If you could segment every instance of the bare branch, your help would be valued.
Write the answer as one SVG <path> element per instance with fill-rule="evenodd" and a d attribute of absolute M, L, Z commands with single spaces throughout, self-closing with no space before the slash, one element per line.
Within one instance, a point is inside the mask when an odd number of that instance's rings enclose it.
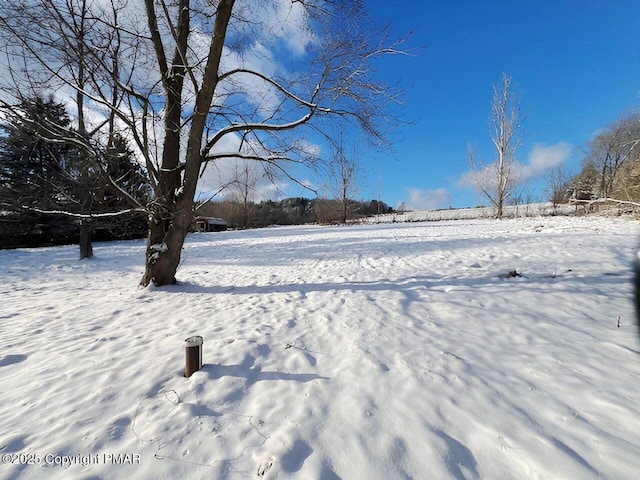
<path fill-rule="evenodd" d="M 146 209 L 142 208 L 136 208 L 124 210 L 119 210 L 115 212 L 85 214 L 83 214 L 70 212 L 65 210 L 45 210 L 26 206 L 22 206 L 23 209 L 47 215 L 59 215 L 68 216 L 73 218 L 84 219 L 112 218 L 133 213 L 146 213 Z"/>

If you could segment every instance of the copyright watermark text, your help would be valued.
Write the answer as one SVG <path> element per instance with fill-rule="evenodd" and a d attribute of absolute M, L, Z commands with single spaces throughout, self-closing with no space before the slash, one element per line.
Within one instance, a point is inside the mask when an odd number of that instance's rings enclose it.
<path fill-rule="evenodd" d="M 42 465 L 59 466 L 67 468 L 73 465 L 77 465 L 84 466 L 104 464 L 111 465 L 140 465 L 140 454 L 124 453 L 79 454 L 73 455 L 61 455 L 49 453 L 44 455 L 36 453 L 5 453 L 0 456 L 2 464 L 27 465 Z"/>

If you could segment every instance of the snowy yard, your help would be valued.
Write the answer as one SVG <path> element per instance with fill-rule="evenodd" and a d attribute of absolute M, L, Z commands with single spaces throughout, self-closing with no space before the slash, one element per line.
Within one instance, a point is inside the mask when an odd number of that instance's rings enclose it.
<path fill-rule="evenodd" d="M 192 235 L 188 238 L 176 287 L 138 289 L 144 255 L 143 241 L 96 244 L 96 259 L 80 262 L 76 246 L 0 251 L 0 454 L 0 478 L 307 479 L 640 479 L 640 341 L 634 321 L 631 266 L 640 236 L 640 222 L 599 218 L 530 218 L 497 222 L 489 220 L 341 227 L 298 227 Z M 185 337 L 203 335 L 204 368 L 187 379 L 183 377 Z M 515 269 L 522 277 L 500 278 Z"/>

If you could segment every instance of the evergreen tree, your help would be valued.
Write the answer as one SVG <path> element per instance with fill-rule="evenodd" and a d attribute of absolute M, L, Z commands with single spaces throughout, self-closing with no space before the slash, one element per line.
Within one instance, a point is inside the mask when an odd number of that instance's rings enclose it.
<path fill-rule="evenodd" d="M 39 96 L 23 101 L 20 110 L 24 116 L 14 115 L 9 122 L 0 125 L 3 134 L 0 138 L 0 204 L 4 210 L 13 211 L 35 208 L 43 210 L 74 209 L 73 190 L 73 170 L 77 167 L 79 152 L 74 148 L 62 142 L 48 140 L 50 136 L 46 125 L 53 124 L 68 128 L 71 122 L 62 104 L 57 103 L 50 97 L 46 98 Z"/>
<path fill-rule="evenodd" d="M 44 224 L 46 231 L 39 243 L 60 243 L 75 240 L 79 235 L 81 258 L 92 257 L 91 239 L 95 228 L 102 231 L 102 238 L 143 235 L 146 230 L 144 217 L 138 212 L 93 220 L 85 215 L 117 213 L 137 207 L 131 204 L 131 197 L 143 205 L 150 200 L 150 186 L 144 171 L 124 138 L 116 134 L 111 135 L 106 148 L 96 144 L 90 152 L 86 147 L 80 148 L 73 139 L 75 132 L 64 106 L 50 97 L 37 96 L 24 101 L 0 127 L 2 134 L 0 138 L 0 210 L 12 213 L 12 222 L 6 222 L 0 233 L 5 236 L 26 235 L 35 230 L 41 232 Z M 61 130 L 69 133 L 67 142 L 60 134 Z M 55 215 L 50 212 L 64 212 Z"/>

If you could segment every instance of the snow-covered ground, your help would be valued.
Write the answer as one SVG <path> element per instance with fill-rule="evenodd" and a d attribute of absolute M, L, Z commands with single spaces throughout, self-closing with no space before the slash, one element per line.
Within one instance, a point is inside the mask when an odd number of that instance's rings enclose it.
<path fill-rule="evenodd" d="M 618 219 L 561 217 L 495 221 L 489 220 L 341 227 L 299 227 L 191 235 L 185 247 L 179 286 L 139 289 L 144 253 L 143 241 L 96 244 L 94 260 L 78 262 L 77 246 L 0 251 L 0 455 L 0 478 L 299 479 L 640 479 L 640 339 L 634 322 L 631 267 L 640 232 L 640 223 Z M 204 368 L 189 378 L 183 378 L 185 337 L 203 335 Z M 515 270 L 523 276 L 506 278 L 500 276 Z"/>

